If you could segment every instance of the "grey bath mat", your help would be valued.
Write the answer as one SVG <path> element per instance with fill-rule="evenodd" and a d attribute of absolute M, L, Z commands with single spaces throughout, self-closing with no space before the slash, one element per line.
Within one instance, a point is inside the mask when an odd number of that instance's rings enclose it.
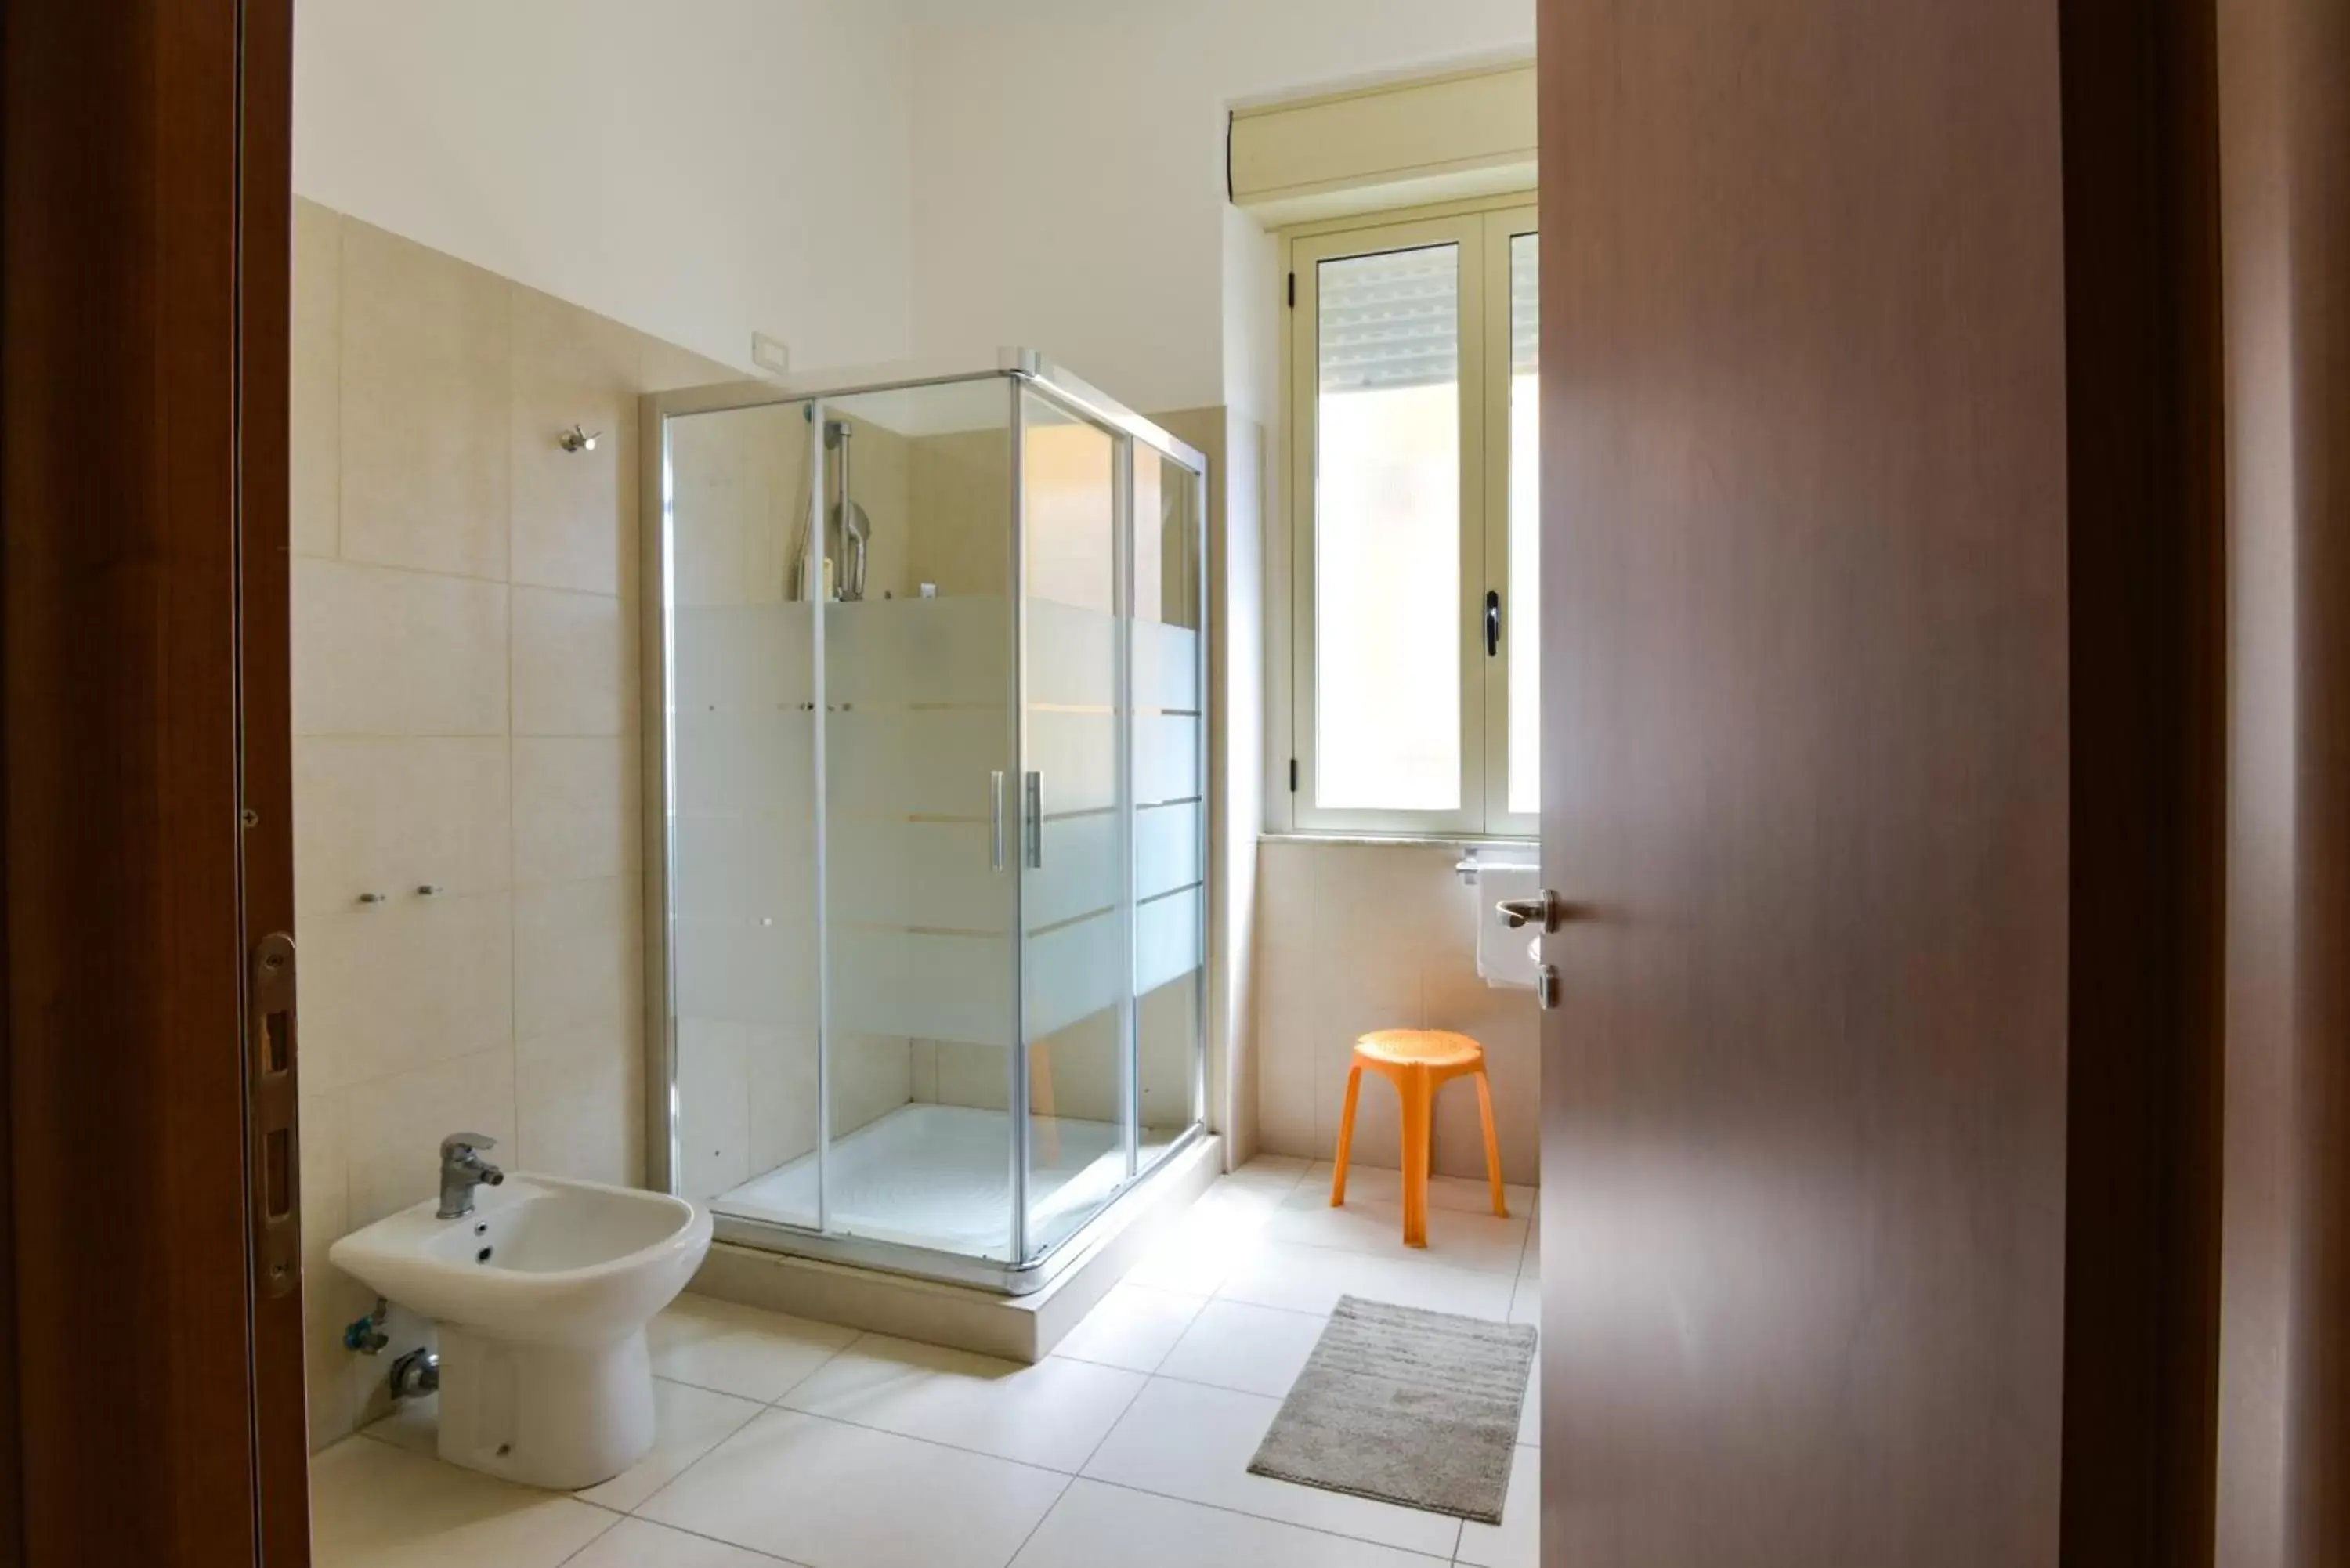
<path fill-rule="evenodd" d="M 1345 1296 L 1340 1303 L 1248 1468 L 1256 1474 L 1493 1524 L 1500 1522 L 1536 1335 L 1534 1329 Z"/>

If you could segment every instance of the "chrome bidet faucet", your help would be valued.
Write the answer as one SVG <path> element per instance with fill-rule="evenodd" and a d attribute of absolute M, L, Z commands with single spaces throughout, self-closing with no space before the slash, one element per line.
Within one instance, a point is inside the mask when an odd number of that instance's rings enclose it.
<path fill-rule="evenodd" d="M 440 1200 L 436 1217 L 446 1220 L 473 1213 L 474 1189 L 481 1184 L 500 1185 L 505 1178 L 502 1169 L 482 1158 L 479 1150 L 496 1147 L 496 1140 L 485 1135 L 460 1132 L 444 1137 L 441 1144 Z"/>

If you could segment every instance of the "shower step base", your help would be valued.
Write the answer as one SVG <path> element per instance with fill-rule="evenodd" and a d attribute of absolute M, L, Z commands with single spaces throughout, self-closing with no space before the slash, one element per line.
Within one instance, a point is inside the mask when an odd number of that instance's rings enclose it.
<path fill-rule="evenodd" d="M 1210 1135 L 1180 1150 L 1138 1190 L 1121 1199 L 1093 1232 L 1072 1242 L 1082 1251 L 1035 1293 L 1016 1296 L 723 1241 L 715 1242 L 688 1289 L 702 1295 L 906 1339 L 1029 1363 L 1044 1359 L 1222 1173 L 1222 1139 Z"/>

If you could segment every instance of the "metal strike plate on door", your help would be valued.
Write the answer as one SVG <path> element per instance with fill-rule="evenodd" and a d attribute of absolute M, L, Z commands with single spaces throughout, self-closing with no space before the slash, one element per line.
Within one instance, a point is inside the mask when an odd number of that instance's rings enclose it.
<path fill-rule="evenodd" d="M 296 1135 L 296 992 L 295 943 L 287 933 L 274 932 L 261 939 L 253 950 L 248 978 L 247 1080 L 251 1131 L 249 1193 L 256 1288 L 266 1298 L 282 1298 L 297 1288 L 301 1272 Z"/>
<path fill-rule="evenodd" d="M 1542 1010 L 1555 1010 L 1560 1002 L 1560 974 L 1556 966 L 1546 961 L 1537 966 L 1535 985 L 1538 1005 Z"/>

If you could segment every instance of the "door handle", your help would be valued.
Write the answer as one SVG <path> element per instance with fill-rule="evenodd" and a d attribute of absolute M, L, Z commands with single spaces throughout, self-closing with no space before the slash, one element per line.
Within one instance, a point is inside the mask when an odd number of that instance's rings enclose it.
<path fill-rule="evenodd" d="M 1567 907 L 1552 889 L 1543 888 L 1532 898 L 1499 900 L 1496 906 L 1496 916 L 1500 924 L 1513 930 L 1536 922 L 1544 933 L 1556 932 L 1566 918 Z"/>
<path fill-rule="evenodd" d="M 998 770 L 991 773 L 991 870 L 1001 872 L 1005 866 L 1004 772 Z"/>
<path fill-rule="evenodd" d="M 1041 869 L 1043 865 L 1042 840 L 1041 773 L 1030 772 L 1024 775 L 1026 832 L 1025 864 L 1028 869 Z"/>
<path fill-rule="evenodd" d="M 1498 590 L 1489 589 L 1485 597 L 1484 616 L 1486 651 L 1489 658 L 1498 655 L 1501 632 L 1501 600 Z"/>

